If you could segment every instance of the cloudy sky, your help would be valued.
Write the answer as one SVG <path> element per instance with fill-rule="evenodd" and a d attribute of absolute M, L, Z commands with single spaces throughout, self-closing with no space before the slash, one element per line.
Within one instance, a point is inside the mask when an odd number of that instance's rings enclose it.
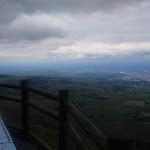
<path fill-rule="evenodd" d="M 12 62 L 43 61 L 74 60 L 91 60 L 116 59 L 125 59 L 150 60 L 150 54 L 150 0 L 0 0 L 0 62 Z"/>

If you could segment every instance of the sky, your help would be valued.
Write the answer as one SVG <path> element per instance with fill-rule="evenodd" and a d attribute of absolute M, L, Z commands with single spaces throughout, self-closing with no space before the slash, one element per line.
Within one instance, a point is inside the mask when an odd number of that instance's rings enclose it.
<path fill-rule="evenodd" d="M 150 61 L 150 55 L 150 0 L 0 0 L 0 63 L 13 62 L 44 62 L 79 61 L 84 60 L 89 61 L 121 60 Z"/>

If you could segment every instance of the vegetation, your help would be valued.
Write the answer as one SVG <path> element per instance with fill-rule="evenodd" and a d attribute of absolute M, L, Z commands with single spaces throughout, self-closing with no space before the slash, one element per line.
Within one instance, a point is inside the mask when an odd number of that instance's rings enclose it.
<path fill-rule="evenodd" d="M 137 139 L 137 145 L 139 149 L 148 150 L 150 143 L 150 82 L 142 80 L 138 80 L 132 81 L 121 79 L 122 75 L 118 74 L 114 74 L 105 76 L 100 74 L 97 74 L 92 76 L 90 75 L 85 78 L 84 79 L 81 75 L 77 77 L 60 77 L 28 76 L 14 76 L 0 75 L 0 82 L 7 83 L 14 83 L 18 84 L 21 79 L 28 79 L 31 86 L 45 90 L 55 94 L 61 89 L 69 89 L 70 93 L 70 100 L 92 123 L 104 133 L 107 134 L 111 130 L 122 130 L 136 135 Z M 32 113 L 32 128 L 33 132 L 39 136 L 53 148 L 57 148 L 57 138 L 58 133 L 57 128 L 57 122 L 46 117 L 31 109 Z M 0 112 L 4 115 L 6 119 L 12 122 L 20 121 L 19 119 L 17 120 L 15 115 L 16 111 L 20 111 L 18 105 L 10 102 L 1 101 Z M 31 94 L 31 99 L 42 105 L 55 111 L 58 111 L 58 107 L 56 103 L 41 96 L 41 97 L 35 94 Z M 70 120 L 77 131 L 81 132 L 81 136 L 88 145 L 90 149 L 96 150 L 96 146 L 86 137 L 84 132 L 80 129 L 77 123 L 70 117 Z M 5 94 L 9 95 L 19 97 L 20 92 L 12 89 L 0 88 L 0 94 Z M 71 143 L 70 145 L 71 149 L 75 149 Z M 19 112 L 17 117 L 19 118 Z"/>

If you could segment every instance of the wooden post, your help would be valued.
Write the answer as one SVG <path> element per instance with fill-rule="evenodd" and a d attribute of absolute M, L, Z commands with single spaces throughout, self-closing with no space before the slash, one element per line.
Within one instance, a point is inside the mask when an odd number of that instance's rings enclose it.
<path fill-rule="evenodd" d="M 28 88 L 29 84 L 28 80 L 21 80 L 21 90 L 22 104 L 22 120 L 23 134 L 25 139 L 28 140 L 29 138 L 29 93 Z"/>
<path fill-rule="evenodd" d="M 126 133 L 112 133 L 108 135 L 108 150 L 136 150 L 136 141 L 134 136 L 129 135 Z"/>
<path fill-rule="evenodd" d="M 65 127 L 64 125 L 67 121 L 68 123 L 68 115 L 67 108 L 64 106 L 65 102 L 65 101 L 69 101 L 69 94 L 68 90 L 59 90 L 59 150 L 68 150 L 68 143 L 67 143 L 68 141 L 67 136 L 65 131 Z"/>

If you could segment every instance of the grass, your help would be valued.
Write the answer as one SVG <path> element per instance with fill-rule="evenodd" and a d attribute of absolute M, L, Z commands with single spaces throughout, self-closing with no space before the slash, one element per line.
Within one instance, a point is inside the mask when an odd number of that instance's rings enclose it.
<path fill-rule="evenodd" d="M 132 101 L 127 101 L 123 104 L 129 105 L 142 106 L 146 105 L 145 104 L 145 102 L 143 101 L 138 101 L 130 100 Z"/>
<path fill-rule="evenodd" d="M 51 129 L 49 128 L 45 128 L 39 125 L 32 125 L 31 130 L 35 135 L 39 137 L 42 141 L 46 143 L 54 150 L 58 149 L 58 130 Z"/>
<path fill-rule="evenodd" d="M 142 110 L 141 115 L 144 115 L 144 117 L 150 117 L 150 112 L 144 111 L 143 112 Z"/>

